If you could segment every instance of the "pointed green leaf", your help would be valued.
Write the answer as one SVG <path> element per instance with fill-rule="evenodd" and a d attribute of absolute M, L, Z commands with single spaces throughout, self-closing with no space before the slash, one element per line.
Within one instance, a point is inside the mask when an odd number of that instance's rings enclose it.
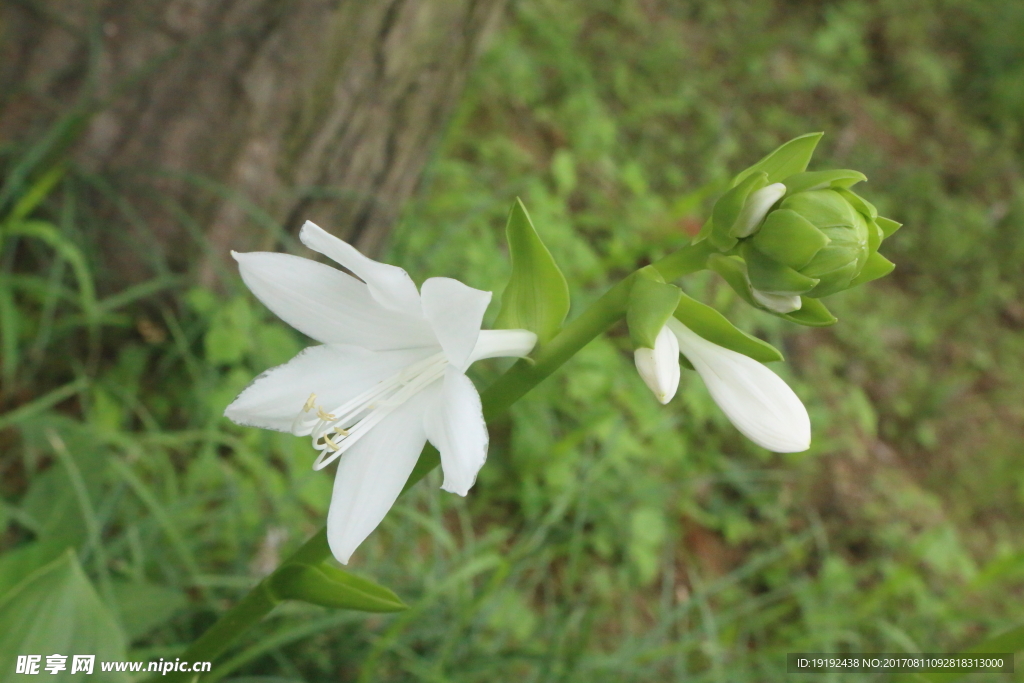
<path fill-rule="evenodd" d="M 876 216 L 875 221 L 883 233 L 884 238 L 888 238 L 900 228 L 902 224 L 888 218 Z"/>
<path fill-rule="evenodd" d="M 407 609 L 406 605 L 389 589 L 325 563 L 313 566 L 305 564 L 288 564 L 275 573 L 271 587 L 275 595 L 283 599 L 299 600 L 328 607 L 370 612 L 395 612 Z"/>
<path fill-rule="evenodd" d="M 849 287 L 854 287 L 885 276 L 894 270 L 895 264 L 890 261 L 880 254 L 874 251 L 868 258 L 862 270 L 850 283 Z"/>
<path fill-rule="evenodd" d="M 24 676 L 16 674 L 14 664 L 18 655 L 33 654 L 43 655 L 39 672 L 48 677 L 52 675 L 43 670 L 46 655 L 57 653 L 68 655 L 65 671 L 60 672 L 60 681 L 99 681 L 125 683 L 129 678 L 123 673 L 101 672 L 98 661 L 125 660 L 125 641 L 117 622 L 98 596 L 81 568 L 73 551 L 69 550 L 57 559 L 37 570 L 9 592 L 0 603 L 0 663 L 0 683 L 19 681 Z M 92 654 L 97 657 L 92 675 L 87 675 L 81 672 L 71 675 L 73 654 Z"/>
<path fill-rule="evenodd" d="M 717 310 L 683 294 L 675 311 L 675 317 L 701 337 L 718 345 L 740 353 L 763 363 L 783 360 L 782 354 L 770 344 L 748 334 L 737 328 Z"/>
<path fill-rule="evenodd" d="M 56 251 L 60 256 L 69 262 L 78 283 L 81 306 L 86 317 L 95 325 L 99 314 L 93 280 L 85 256 L 74 244 L 51 223 L 39 220 L 26 220 L 7 223 L 5 230 L 7 235 L 19 235 L 39 239 Z"/>
<path fill-rule="evenodd" d="M 746 262 L 751 285 L 760 291 L 777 294 L 798 294 L 809 291 L 817 285 L 819 280 L 803 275 L 795 270 L 764 255 L 749 242 L 744 242 L 742 250 L 742 254 Z"/>
<path fill-rule="evenodd" d="M 509 329 L 527 329 L 537 334 L 539 343 L 543 344 L 557 334 L 568 312 L 570 303 L 568 285 L 552 256 L 539 237 L 521 200 L 517 198 L 509 214 L 506 231 L 512 267 L 512 276 L 502 296 L 502 305 L 494 327 Z"/>
<path fill-rule="evenodd" d="M 762 172 L 767 173 L 767 184 L 782 182 L 791 175 L 804 172 L 823 133 L 819 132 L 800 136 L 782 145 L 755 164 L 737 175 L 733 183 L 734 187 L 752 174 Z"/>
<path fill-rule="evenodd" d="M 761 228 L 751 239 L 757 250 L 776 261 L 795 269 L 803 268 L 823 247 L 829 244 L 830 239 L 815 226 L 802 216 L 794 211 L 786 209 L 778 209 L 770 212 Z"/>
<path fill-rule="evenodd" d="M 64 176 L 66 168 L 63 164 L 59 164 L 41 175 L 25 193 L 16 202 L 6 220 L 10 222 L 16 222 L 26 217 L 48 196 L 55 186 Z"/>
<path fill-rule="evenodd" d="M 639 272 L 632 285 L 627 313 L 627 324 L 634 347 L 654 349 L 656 337 L 675 310 L 682 293 L 677 286 L 658 281 L 661 276 L 652 277 L 646 271 L 658 272 L 649 266 Z"/>
<path fill-rule="evenodd" d="M 838 169 L 824 171 L 796 173 L 786 178 L 785 183 L 787 190 L 787 196 L 802 191 L 836 188 L 848 188 L 857 183 L 867 180 L 866 176 L 858 171 L 846 169 Z"/>

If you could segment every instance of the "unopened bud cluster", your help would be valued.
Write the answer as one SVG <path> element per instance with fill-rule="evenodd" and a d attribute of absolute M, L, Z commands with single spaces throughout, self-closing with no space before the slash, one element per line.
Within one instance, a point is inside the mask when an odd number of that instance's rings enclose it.
<path fill-rule="evenodd" d="M 879 216 L 875 207 L 849 188 L 867 178 L 855 170 L 838 170 L 814 172 L 799 171 L 772 183 L 770 173 L 754 168 L 718 200 L 714 208 L 707 236 L 713 246 L 722 253 L 741 257 L 745 265 L 749 294 L 758 305 L 774 312 L 784 314 L 799 310 L 804 303 L 801 297 L 821 298 L 888 274 L 895 266 L 877 252 L 881 243 L 901 226 L 895 221 Z"/>

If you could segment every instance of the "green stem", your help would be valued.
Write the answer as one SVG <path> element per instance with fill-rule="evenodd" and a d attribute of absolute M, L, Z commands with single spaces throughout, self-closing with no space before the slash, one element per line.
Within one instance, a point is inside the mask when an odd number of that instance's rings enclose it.
<path fill-rule="evenodd" d="M 492 420 L 552 373 L 592 340 L 624 316 L 634 273 L 613 287 L 565 327 L 530 359 L 520 360 L 481 394 L 485 419 Z M 246 631 L 260 621 L 279 601 L 270 588 L 272 580 L 281 569 L 291 563 L 316 564 L 330 558 L 325 526 L 294 553 L 283 561 L 276 571 L 258 584 L 234 607 L 227 612 L 182 654 L 181 659 L 189 662 L 212 661 Z M 668 282 L 705 268 L 706 261 L 713 248 L 704 241 L 679 250 L 653 264 Z M 404 493 L 440 463 L 439 453 L 432 445 L 427 443 L 402 493 Z M 200 674 L 175 672 L 167 676 L 151 677 L 150 681 L 197 681 Z"/>

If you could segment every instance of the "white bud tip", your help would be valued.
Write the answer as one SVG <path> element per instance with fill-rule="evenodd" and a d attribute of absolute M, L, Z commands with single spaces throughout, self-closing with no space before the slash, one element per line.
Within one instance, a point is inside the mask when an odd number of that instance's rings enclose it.
<path fill-rule="evenodd" d="M 748 197 L 731 233 L 733 237 L 742 238 L 753 234 L 764 219 L 770 208 L 784 196 L 787 190 L 783 183 L 774 183 L 751 193 Z"/>
<path fill-rule="evenodd" d="M 779 313 L 789 313 L 798 310 L 802 307 L 802 301 L 800 295 L 789 295 L 769 293 L 763 292 L 755 288 L 751 287 L 751 292 L 753 297 L 756 301 L 770 310 Z"/>
<path fill-rule="evenodd" d="M 659 333 L 655 341 L 655 349 L 639 348 L 634 351 L 634 359 L 638 372 L 643 380 L 652 391 L 659 402 L 666 405 L 676 394 L 680 378 L 679 351 L 678 340 L 666 325 Z"/>

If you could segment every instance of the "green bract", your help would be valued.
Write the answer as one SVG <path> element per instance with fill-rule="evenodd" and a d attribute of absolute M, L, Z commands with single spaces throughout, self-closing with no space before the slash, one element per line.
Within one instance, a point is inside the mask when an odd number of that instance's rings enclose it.
<path fill-rule="evenodd" d="M 545 343 L 559 331 L 569 309 L 570 300 L 567 282 L 550 253 L 538 235 L 521 200 L 517 198 L 509 214 L 506 231 L 512 265 L 512 276 L 502 296 L 501 308 L 495 322 L 496 328 L 529 330 L 537 334 L 540 343 Z"/>
<path fill-rule="evenodd" d="M 656 338 L 675 310 L 682 294 L 679 288 L 670 284 L 666 284 L 658 272 L 652 266 L 648 266 L 638 272 L 631 288 L 627 316 L 627 324 L 634 348 L 654 348 Z"/>
<path fill-rule="evenodd" d="M 895 266 L 877 252 L 882 241 L 896 231 L 900 224 L 879 216 L 875 207 L 849 189 L 867 177 L 854 170 L 804 171 L 820 135 L 812 134 L 791 141 L 735 177 L 732 188 L 718 200 L 703 234 L 721 254 L 741 256 L 742 260 L 719 261 L 711 267 L 721 273 L 742 296 L 756 306 L 804 324 L 815 325 L 830 324 L 836 320 L 821 305 L 807 309 L 808 302 L 884 276 Z"/>
<path fill-rule="evenodd" d="M 318 565 L 298 564 L 287 564 L 274 574 L 270 587 L 276 598 L 299 600 L 323 606 L 369 612 L 397 612 L 408 608 L 391 590 L 321 561 Z"/>
<path fill-rule="evenodd" d="M 673 316 L 699 336 L 717 345 L 737 352 L 763 363 L 783 360 L 782 354 L 768 343 L 744 332 L 736 327 L 717 310 L 682 294 Z"/>
<path fill-rule="evenodd" d="M 760 308 L 766 308 L 755 300 L 751 289 L 746 263 L 740 257 L 717 255 L 712 254 L 708 259 L 707 265 L 710 269 L 716 272 L 750 305 Z M 834 324 L 837 320 L 819 300 L 804 296 L 799 298 L 801 304 L 798 309 L 785 313 L 768 310 L 786 320 L 808 326 L 821 327 Z"/>

